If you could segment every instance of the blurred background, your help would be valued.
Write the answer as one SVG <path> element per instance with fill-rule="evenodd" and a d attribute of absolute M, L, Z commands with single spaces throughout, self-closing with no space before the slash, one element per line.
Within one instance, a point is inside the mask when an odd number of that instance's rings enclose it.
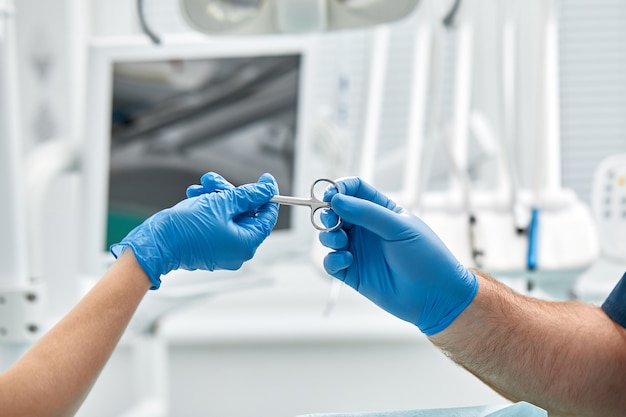
<path fill-rule="evenodd" d="M 272 172 L 284 195 L 304 195 L 315 178 L 360 175 L 426 220 L 466 266 L 480 267 L 522 292 L 545 298 L 601 302 L 623 273 L 626 262 L 626 116 L 626 3 L 616 0 L 420 0 L 397 21 L 338 29 L 312 14 L 300 21 L 287 2 L 275 2 L 284 19 L 254 21 L 271 34 L 236 25 L 232 35 L 217 24 L 215 33 L 206 33 L 192 17 L 198 0 L 186 9 L 177 0 L 18 0 L 6 14 L 14 17 L 15 37 L 3 36 L 3 129 L 2 230 L 9 230 L 2 242 L 0 289 L 17 275 L 28 276 L 19 285 L 36 285 L 42 300 L 34 314 L 41 330 L 23 337 L 0 332 L 0 363 L 4 366 L 66 312 L 113 261 L 106 249 L 149 215 L 184 198 L 185 188 L 207 171 L 219 172 L 236 185 L 255 181 L 262 172 Z M 442 355 L 417 329 L 390 316 L 325 275 L 320 263 L 324 253 L 304 210 L 281 208 L 279 224 L 255 258 L 236 273 L 171 273 L 160 290 L 149 294 L 78 416 L 292 416 L 321 412 L 399 410 L 503 403 L 507 402 Z M 243 20 L 266 2 L 232 0 L 202 6 L 227 23 Z M 539 216 L 539 230 L 531 228 L 533 216 Z M 307 0 L 298 5 L 303 8 L 321 4 Z M 14 40 L 13 55 L 5 46 Z"/>

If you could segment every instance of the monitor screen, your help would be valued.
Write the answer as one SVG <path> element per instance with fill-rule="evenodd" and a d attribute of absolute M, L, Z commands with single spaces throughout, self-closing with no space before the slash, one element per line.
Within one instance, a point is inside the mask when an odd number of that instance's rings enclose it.
<path fill-rule="evenodd" d="M 106 237 L 105 248 L 121 240 L 129 231 L 155 212 L 173 205 L 185 197 L 185 190 L 189 185 L 198 183 L 202 174 L 208 171 L 218 172 L 235 186 L 256 181 L 263 172 L 274 174 L 283 194 L 293 193 L 295 143 L 297 127 L 300 58 L 299 54 L 269 56 L 163 60 L 113 63 L 112 69 L 112 94 L 110 117 L 110 159 Z M 281 206 L 276 231 L 290 227 L 289 206 Z"/>
<path fill-rule="evenodd" d="M 275 176 L 282 195 L 303 195 L 308 192 L 311 180 L 324 174 L 325 165 L 317 160 L 311 132 L 316 96 L 313 90 L 316 75 L 310 69 L 315 62 L 314 43 L 298 37 L 263 39 L 212 39 L 194 37 L 168 38 L 168 42 L 157 47 L 142 37 L 135 39 L 96 39 L 90 44 L 84 110 L 84 140 L 82 163 L 83 203 L 81 225 L 81 267 L 88 276 L 98 277 L 114 260 L 108 249 L 110 244 L 118 242 L 134 227 L 151 215 L 186 198 L 185 191 L 190 184 L 199 184 L 201 175 L 210 171 L 219 173 L 234 185 L 254 182 L 266 171 Z M 306 252 L 315 231 L 308 220 L 309 211 L 281 206 L 277 225 L 255 256 L 256 263 L 270 262 L 277 257 Z"/>

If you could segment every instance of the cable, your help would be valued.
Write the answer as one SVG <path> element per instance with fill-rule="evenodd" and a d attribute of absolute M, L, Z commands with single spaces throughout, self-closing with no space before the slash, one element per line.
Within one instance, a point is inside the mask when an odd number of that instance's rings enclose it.
<path fill-rule="evenodd" d="M 142 30 L 151 40 L 155 45 L 161 45 L 161 40 L 159 36 L 149 27 L 145 14 L 144 0 L 137 0 L 137 9 L 139 22 Z"/>
<path fill-rule="evenodd" d="M 451 8 L 442 21 L 443 25 L 448 28 L 453 28 L 455 23 L 455 20 L 459 10 L 461 2 L 461 0 L 455 0 L 455 1 Z"/>

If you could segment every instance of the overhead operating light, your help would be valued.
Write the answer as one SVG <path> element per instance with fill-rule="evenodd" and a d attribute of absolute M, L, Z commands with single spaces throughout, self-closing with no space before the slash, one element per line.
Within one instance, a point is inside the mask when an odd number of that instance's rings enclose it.
<path fill-rule="evenodd" d="M 258 13 L 263 3 L 263 0 L 211 0 L 207 2 L 205 9 L 207 14 L 212 21 L 227 24 L 238 24 L 247 20 Z"/>
<path fill-rule="evenodd" d="M 372 26 L 378 24 L 389 23 L 406 17 L 415 10 L 419 0 L 179 0 L 180 8 L 183 16 L 190 26 L 196 30 L 212 35 L 245 35 L 326 31 Z"/>
<path fill-rule="evenodd" d="M 374 0 L 335 0 L 336 5 L 336 9 L 342 9 L 344 13 L 352 15 L 356 18 L 360 18 L 373 23 L 378 23 L 389 22 L 401 19 L 411 13 L 414 9 L 417 3 L 416 1 Z"/>

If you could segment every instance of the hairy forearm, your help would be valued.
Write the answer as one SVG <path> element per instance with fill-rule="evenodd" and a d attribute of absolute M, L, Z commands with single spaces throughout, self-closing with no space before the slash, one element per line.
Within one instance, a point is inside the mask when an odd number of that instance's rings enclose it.
<path fill-rule="evenodd" d="M 0 414 L 15 416 L 60 416 L 73 415 L 81 404 L 113 350 L 142 298 L 151 284 L 129 251 L 118 260 L 98 283 L 70 313 L 65 317 L 26 353 L 18 362 L 0 377 Z"/>
<path fill-rule="evenodd" d="M 626 331 L 607 317 L 600 308 L 576 302 L 549 302 L 522 296 L 485 274 L 477 272 L 479 279 L 479 291 L 474 301 L 447 329 L 431 337 L 431 341 L 457 362 L 509 399 L 527 401 L 547 409 L 551 416 L 622 416 L 626 414 Z"/>

